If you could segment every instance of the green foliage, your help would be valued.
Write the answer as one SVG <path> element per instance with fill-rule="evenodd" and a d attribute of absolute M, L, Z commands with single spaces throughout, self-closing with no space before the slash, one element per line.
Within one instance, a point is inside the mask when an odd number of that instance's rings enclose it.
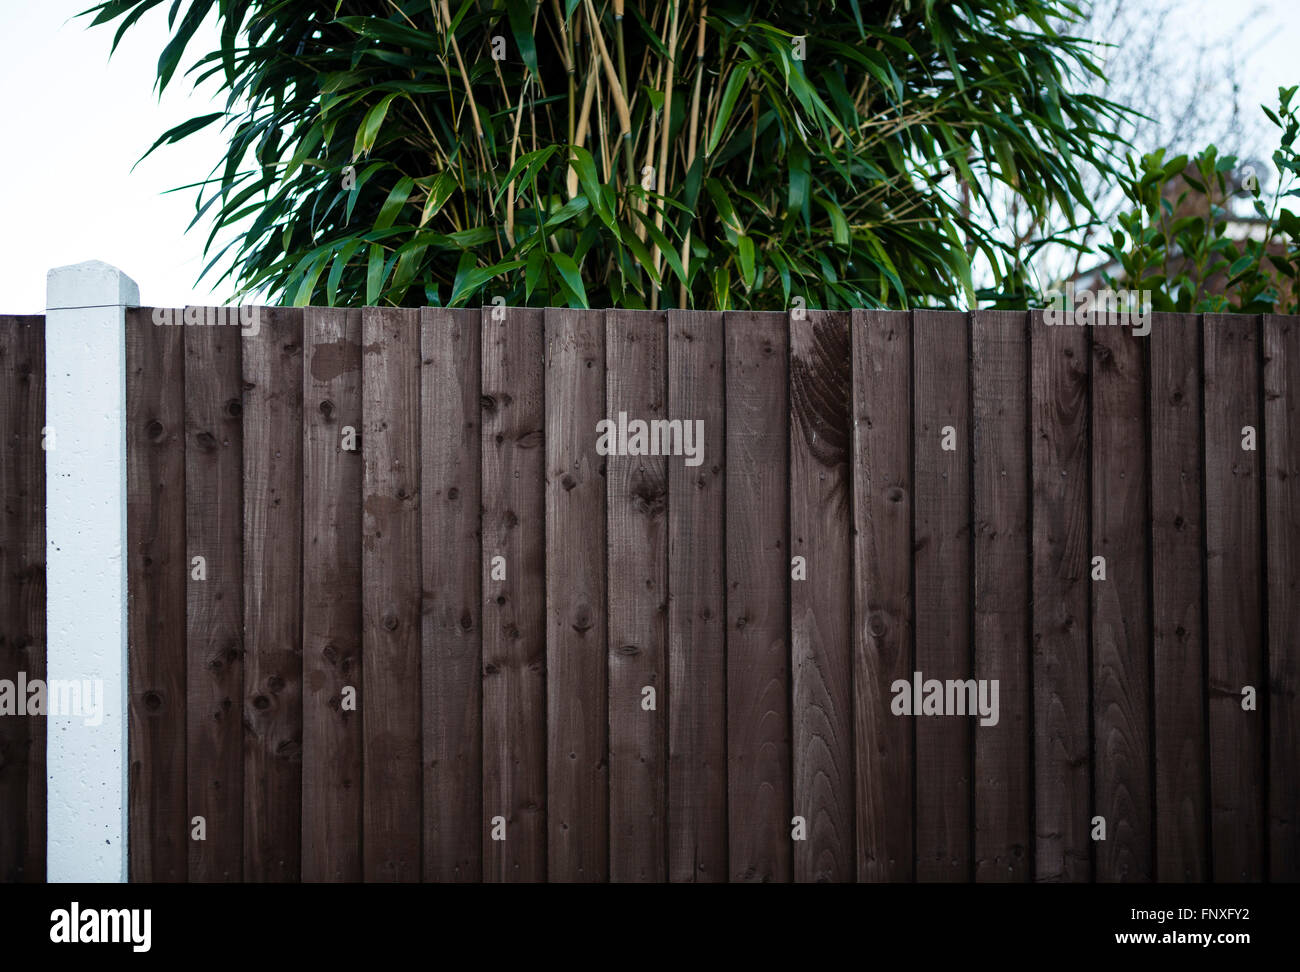
<path fill-rule="evenodd" d="M 1249 193 L 1258 222 L 1250 235 L 1232 232 L 1229 199 L 1236 189 L 1230 180 L 1239 165 L 1235 156 L 1220 156 L 1212 145 L 1191 160 L 1182 155 L 1165 162 L 1163 150 L 1143 157 L 1138 165 L 1128 158 L 1130 174 L 1122 185 L 1135 208 L 1120 217 L 1110 242 L 1099 248 L 1120 264 L 1122 280 L 1129 289 L 1151 290 L 1153 310 L 1164 311 L 1268 313 L 1300 313 L 1300 289 L 1296 272 L 1300 269 L 1300 217 L 1282 205 L 1285 198 L 1299 196 L 1300 157 L 1293 146 L 1300 128 L 1300 119 L 1291 104 L 1297 87 L 1279 89 L 1278 111 L 1263 109 L 1272 124 L 1281 130 L 1279 147 L 1272 156 L 1279 178 L 1267 202 L 1258 175 L 1245 168 L 1243 190 Z M 1170 183 L 1181 176 L 1183 187 L 1171 201 Z"/>
<path fill-rule="evenodd" d="M 469 305 L 502 295 L 511 305 L 740 308 L 784 308 L 798 294 L 812 307 L 945 305 L 1024 300 L 1024 257 L 997 242 L 991 194 L 1003 185 L 1041 216 L 1091 209 L 1079 176 L 1088 166 L 1110 173 L 1114 123 L 1124 109 L 1076 89 L 1096 68 L 1089 43 L 1057 28 L 1080 17 L 1070 0 L 969 0 L 943 3 L 857 0 L 739 0 L 710 4 L 662 0 L 622 10 L 621 0 L 250 0 L 176 0 L 170 7 L 172 38 L 158 60 L 158 87 L 169 84 L 205 15 L 217 17 L 221 45 L 198 56 L 189 74 L 218 80 L 229 97 L 226 112 L 193 119 L 161 136 L 154 149 L 223 120 L 228 150 L 200 191 L 195 222 L 209 221 L 211 262 L 242 289 L 293 304 Z M 96 24 L 119 20 L 118 37 L 160 0 L 109 0 L 86 12 Z M 977 275 L 994 286 L 976 295 Z"/>

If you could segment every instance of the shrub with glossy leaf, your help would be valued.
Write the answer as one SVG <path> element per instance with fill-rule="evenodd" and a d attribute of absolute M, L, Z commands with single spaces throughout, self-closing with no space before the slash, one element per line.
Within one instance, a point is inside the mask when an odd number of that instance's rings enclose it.
<path fill-rule="evenodd" d="M 1129 174 L 1120 184 L 1134 208 L 1119 216 L 1109 241 L 1098 248 L 1116 264 L 1116 272 L 1107 275 L 1108 284 L 1152 292 L 1153 310 L 1175 312 L 1300 313 L 1300 217 L 1283 203 L 1300 195 L 1300 156 L 1294 144 L 1300 135 L 1300 107 L 1292 104 L 1298 87 L 1279 88 L 1277 110 L 1262 109 L 1279 132 L 1279 145 L 1271 157 L 1277 173 L 1267 196 L 1258 174 L 1241 169 L 1244 184 L 1239 188 L 1231 179 L 1240 166 L 1235 156 L 1221 155 L 1212 144 L 1189 161 L 1185 155 L 1166 160 L 1163 149 L 1128 162 Z M 1231 216 L 1231 197 L 1242 193 L 1250 195 L 1254 219 L 1249 226 Z"/>
<path fill-rule="evenodd" d="M 502 295 L 510 304 L 637 307 L 782 308 L 796 295 L 819 307 L 974 304 L 976 269 L 995 284 L 979 296 L 990 302 L 1024 300 L 1024 257 L 997 244 L 989 195 L 1001 183 L 1038 214 L 1089 208 L 1079 173 L 1091 165 L 1109 173 L 1117 105 L 1083 92 L 1085 72 L 1098 73 L 1089 43 L 1058 28 L 1079 16 L 1069 0 L 858 0 L 704 3 L 663 0 L 624 8 L 621 0 L 175 0 L 170 41 L 158 60 L 159 87 L 172 82 L 200 23 L 211 13 L 220 23 L 220 48 L 197 53 L 191 74 L 219 78 L 230 95 L 227 112 L 195 118 L 161 136 L 154 149 L 222 120 L 229 149 L 201 190 L 196 222 L 210 221 L 212 262 L 241 287 L 286 303 L 467 305 Z M 160 0 L 110 0 L 86 12 L 98 23 L 119 21 L 118 37 Z M 218 249 L 215 241 L 252 218 L 252 226 Z"/>

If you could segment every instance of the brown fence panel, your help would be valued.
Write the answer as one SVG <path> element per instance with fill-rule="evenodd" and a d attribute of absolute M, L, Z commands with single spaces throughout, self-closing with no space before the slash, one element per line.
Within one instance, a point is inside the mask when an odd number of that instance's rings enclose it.
<path fill-rule="evenodd" d="M 607 684 L 606 515 L 605 460 L 596 453 L 596 426 L 605 416 L 605 315 L 549 308 L 545 313 L 546 362 L 545 377 L 547 680 L 548 768 L 548 871 L 551 882 L 600 881 L 608 879 L 609 821 Z"/>
<path fill-rule="evenodd" d="M 191 568 L 186 549 L 186 486 L 185 471 L 184 326 L 154 325 L 149 308 L 126 310 L 126 363 L 127 373 L 126 430 L 128 504 L 127 535 L 130 772 L 129 779 L 130 878 L 139 881 L 183 881 L 188 877 L 189 829 L 186 759 L 187 719 L 186 599 Z"/>
<path fill-rule="evenodd" d="M 1210 754 L 1210 783 L 1213 879 L 1217 881 L 1259 881 L 1264 873 L 1263 741 L 1267 735 L 1261 729 L 1263 682 L 1262 552 L 1259 372 L 1259 319 L 1251 316 L 1204 315 L 1205 500 L 1206 514 L 1207 627 Z"/>
<path fill-rule="evenodd" d="M 724 438 L 725 391 L 723 314 L 670 310 L 668 325 L 668 415 L 704 423 L 703 461 L 693 468 L 675 460 L 668 463 L 669 624 L 667 717 L 668 721 L 668 880 L 688 882 L 722 882 L 728 879 L 727 808 L 727 726 L 718 714 L 726 711 L 726 618 L 724 514 L 725 472 Z"/>
<path fill-rule="evenodd" d="M 730 875 L 733 881 L 784 882 L 791 880 L 792 781 L 791 777 L 789 597 L 790 569 L 788 507 L 788 329 L 783 315 L 728 312 L 725 317 L 726 431 L 725 453 L 731 473 L 726 476 L 725 516 L 727 599 L 727 724 Z"/>
<path fill-rule="evenodd" d="M 308 308 L 303 324 L 303 602 L 302 878 L 305 882 L 362 880 L 362 723 L 359 709 L 364 688 L 361 667 L 362 634 L 361 539 L 362 459 L 359 436 L 362 425 L 361 376 L 361 310 Z"/>
<path fill-rule="evenodd" d="M 1161 881 L 1202 881 L 1208 877 L 1207 754 L 1203 603 L 1203 471 L 1200 321 L 1196 315 L 1155 315 L 1149 355 L 1151 464 L 1152 612 L 1154 711 L 1156 878 Z"/>
<path fill-rule="evenodd" d="M 1152 795 L 1149 602 L 1147 422 L 1144 407 L 1145 367 L 1144 338 L 1134 336 L 1129 329 L 1102 323 L 1092 328 L 1091 494 L 1092 538 L 1089 550 L 1089 587 L 1091 598 L 1094 812 L 1106 822 L 1106 839 L 1096 841 L 1096 880 L 1113 882 L 1152 880 Z"/>
<path fill-rule="evenodd" d="M 1024 312 L 981 311 L 971 314 L 974 517 L 973 639 L 974 677 L 999 680 L 999 709 L 997 725 L 975 729 L 974 795 L 974 875 L 979 882 L 1025 881 L 1030 877 L 1033 836 L 1031 825 L 1032 789 L 1029 574 L 1030 566 L 1029 504 L 1030 500 L 1028 419 L 1029 355 L 1027 316 Z"/>
<path fill-rule="evenodd" d="M 43 447 L 45 420 L 45 324 L 43 316 L 0 316 L 0 677 L 17 687 L 19 682 L 45 678 L 45 453 Z M 0 722 L 0 882 L 39 882 L 45 879 L 45 719 L 8 712 Z"/>
<path fill-rule="evenodd" d="M 1159 314 L 1147 338 L 1116 326 L 1048 326 L 1041 312 L 615 312 L 487 307 L 482 309 L 261 310 L 258 334 L 206 325 L 154 326 L 149 308 L 128 312 L 128 421 L 132 878 L 136 880 L 606 881 L 1184 881 L 1296 879 L 1297 722 L 1292 711 L 1298 667 L 1297 319 Z M 0 678 L 42 666 L 39 506 L 40 340 L 30 319 L 0 319 L 4 519 L 0 523 Z M 7 817 L 25 822 L 0 834 L 4 878 L 27 878 L 41 869 L 40 720 L 0 720 L 0 798 Z M 989 703 L 997 681 L 996 722 L 969 702 Z"/>
<path fill-rule="evenodd" d="M 849 314 L 812 311 L 790 322 L 790 501 L 793 814 L 804 818 L 807 839 L 794 842 L 794 881 L 852 881 L 856 876 L 853 764 L 852 651 L 852 502 L 850 414 L 851 368 Z"/>
<path fill-rule="evenodd" d="M 1084 327 L 1045 326 L 1041 312 L 1031 314 L 1031 393 L 1033 562 L 1032 566 L 1035 817 L 1035 879 L 1047 881 L 1088 881 L 1092 875 L 1090 737 L 1089 582 L 1090 516 L 1088 470 L 1089 337 Z"/>
<path fill-rule="evenodd" d="M 301 640 L 303 319 L 301 310 L 268 309 L 262 313 L 258 335 L 243 338 L 243 533 L 245 651 L 244 662 L 244 879 L 251 881 L 295 881 L 301 878 L 302 661 Z"/>
<path fill-rule="evenodd" d="M 910 683 L 914 671 L 912 557 L 898 557 L 895 551 L 912 549 L 912 317 L 906 312 L 854 311 L 852 323 L 852 384 L 854 559 L 854 621 L 853 670 L 857 878 L 865 882 L 907 882 L 914 876 L 914 721 L 893 717 L 889 705 L 895 682 Z"/>
<path fill-rule="evenodd" d="M 422 864 L 422 801 L 420 476 L 420 331 L 418 310 L 367 308 L 363 313 L 362 363 L 363 401 L 362 453 L 364 458 L 362 557 L 363 607 L 363 755 L 364 875 L 370 881 L 419 882 Z"/>
<path fill-rule="evenodd" d="M 242 340 L 238 329 L 230 326 L 184 326 L 185 366 L 185 551 L 189 566 L 186 595 L 186 763 L 189 818 L 203 817 L 204 839 L 188 841 L 189 880 L 196 882 L 236 882 L 243 878 L 244 692 L 242 516 L 243 423 Z M 215 314 L 216 308 L 194 308 L 192 313 Z"/>
<path fill-rule="evenodd" d="M 481 340 L 479 310 L 421 310 L 420 441 L 423 684 L 424 768 L 424 881 L 482 881 L 482 778 L 480 460 L 479 395 Z"/>
<path fill-rule="evenodd" d="M 1274 881 L 1300 881 L 1300 641 L 1300 396 L 1300 317 L 1267 315 L 1264 319 L 1263 378 L 1266 466 L 1268 641 L 1268 764 L 1269 878 Z"/>
<path fill-rule="evenodd" d="M 914 313 L 913 385 L 915 406 L 913 430 L 915 501 L 914 513 L 915 672 L 923 687 L 935 679 L 946 684 L 949 679 L 967 679 L 971 672 L 969 618 L 971 571 L 970 448 L 971 438 L 968 361 L 969 330 L 965 314 L 935 311 Z M 918 881 L 965 881 L 971 878 L 971 719 L 938 717 L 913 705 L 912 715 L 916 720 L 916 877 Z"/>
<path fill-rule="evenodd" d="M 665 693 L 668 567 L 668 462 L 681 463 L 680 458 L 641 454 L 604 457 L 607 492 L 608 678 L 608 729 L 611 881 L 666 881 L 665 709 L 658 702 Z M 616 422 L 621 414 L 645 423 L 681 418 L 666 414 L 667 315 L 624 311 L 606 311 L 606 414 Z"/>
<path fill-rule="evenodd" d="M 483 634 L 482 655 L 483 783 L 483 827 L 494 830 L 484 844 L 484 880 L 538 882 L 547 880 L 547 771 L 545 487 L 544 312 L 540 309 L 511 309 L 495 316 L 483 311 L 481 357 L 481 405 Z"/>

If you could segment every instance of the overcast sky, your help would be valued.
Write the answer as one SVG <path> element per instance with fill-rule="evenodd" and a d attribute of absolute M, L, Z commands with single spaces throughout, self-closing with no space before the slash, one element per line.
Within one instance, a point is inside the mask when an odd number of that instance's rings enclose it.
<path fill-rule="evenodd" d="M 205 263 L 201 252 L 211 225 L 203 223 L 186 232 L 194 213 L 195 190 L 166 194 L 167 190 L 206 178 L 225 149 L 218 125 L 161 150 L 134 168 L 135 163 L 162 131 L 193 116 L 222 108 L 224 103 L 191 91 L 188 81 L 178 77 L 160 102 L 153 88 L 157 57 L 167 39 L 165 3 L 158 6 L 129 31 L 111 61 L 108 56 L 116 24 L 87 30 L 88 18 L 75 18 L 92 0 L 0 0 L 3 26 L 0 37 L 0 239 L 0 313 L 41 313 L 45 303 L 45 274 L 49 268 L 96 258 L 114 264 L 137 281 L 145 306 L 227 303 L 233 288 L 215 283 L 215 274 L 195 283 Z M 1196 40 L 1232 39 L 1245 58 L 1243 105 L 1274 104 L 1276 87 L 1300 82 L 1300 1 L 1264 0 L 1269 13 L 1242 31 L 1240 23 L 1247 4 L 1224 4 L 1218 0 L 1186 0 L 1186 14 L 1178 26 Z"/>

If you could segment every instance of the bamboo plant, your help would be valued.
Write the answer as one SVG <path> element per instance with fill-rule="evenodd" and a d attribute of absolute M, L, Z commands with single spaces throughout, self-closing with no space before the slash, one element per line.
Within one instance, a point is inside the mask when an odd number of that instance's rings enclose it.
<path fill-rule="evenodd" d="M 194 52 L 187 71 L 199 84 L 215 78 L 227 96 L 226 109 L 194 118 L 162 135 L 149 152 L 220 122 L 228 150 L 197 188 L 195 223 L 208 228 L 209 272 L 285 304 L 467 306 L 502 297 L 510 305 L 784 309 L 798 296 L 810 307 L 954 305 L 1017 300 L 1026 290 L 1024 256 L 998 244 L 992 190 L 1009 186 L 1032 213 L 1071 212 L 1089 207 L 1079 176 L 1085 166 L 1111 172 L 1117 105 L 1085 93 L 1094 48 L 1067 30 L 1079 13 L 1067 0 L 855 0 L 704 3 L 699 0 L 333 0 L 176 0 L 169 8 L 171 38 L 157 62 L 158 88 L 171 84 L 210 15 L 218 25 L 216 50 Z M 95 23 L 118 22 L 114 43 L 160 0 L 109 0 L 86 12 Z"/>

